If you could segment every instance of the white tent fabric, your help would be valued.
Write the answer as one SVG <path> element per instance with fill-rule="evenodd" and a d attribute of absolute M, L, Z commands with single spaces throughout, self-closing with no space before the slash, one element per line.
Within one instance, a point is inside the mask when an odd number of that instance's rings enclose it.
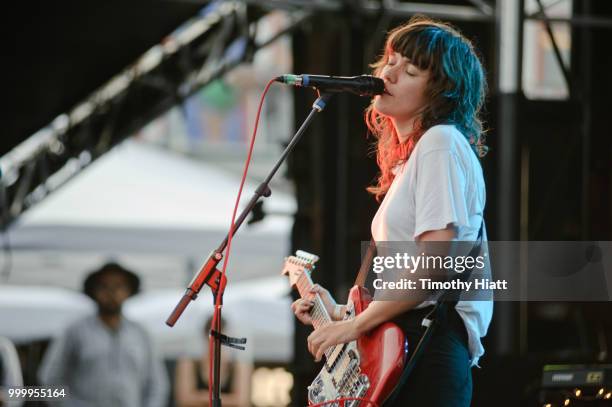
<path fill-rule="evenodd" d="M 85 295 L 66 289 L 55 287 L 29 286 L 0 286 L 0 336 L 4 336 L 17 343 L 21 343 L 50 338 L 74 321 L 86 315 L 93 313 L 95 309 L 93 302 Z"/>
<path fill-rule="evenodd" d="M 224 172 L 212 166 L 186 158 L 134 140 L 129 140 L 95 162 L 80 175 L 24 214 L 17 225 L 10 230 L 11 245 L 15 253 L 15 271 L 8 282 L 12 284 L 29 284 L 33 281 L 49 282 L 49 275 L 58 276 L 70 269 L 70 275 L 76 276 L 84 270 L 94 268 L 101 257 L 121 258 L 126 253 L 160 257 L 153 265 L 145 261 L 134 264 L 159 275 L 155 288 L 172 272 L 173 276 L 165 287 L 183 286 L 185 262 L 192 262 L 194 270 L 221 241 L 229 227 L 234 200 L 239 186 L 239 177 Z M 233 279 L 240 279 L 274 275 L 278 270 L 289 247 L 289 231 L 293 221 L 291 216 L 266 216 L 264 220 L 251 226 L 244 224 L 233 240 L 230 267 Z M 295 199 L 290 195 L 274 191 L 272 197 L 265 200 L 264 206 L 267 211 L 291 215 L 295 210 Z M 73 262 L 63 262 L 61 270 L 52 270 L 45 258 L 37 263 L 32 261 L 43 253 L 60 252 L 91 253 L 92 262 L 75 255 Z M 249 199 L 256 186 L 251 182 L 246 182 L 243 194 L 243 202 Z M 60 286 L 77 288 L 78 281 L 57 281 Z M 44 274 L 32 275 L 42 269 L 46 270 Z M 156 270 L 157 263 L 166 265 Z M 179 268 L 180 278 L 175 272 Z"/>
<path fill-rule="evenodd" d="M 226 334 L 248 338 L 246 356 L 261 361 L 288 362 L 292 359 L 293 316 L 290 310 L 290 298 L 286 295 L 289 289 L 285 277 L 275 277 L 237 283 L 228 288 L 222 315 L 228 323 Z M 84 295 L 73 291 L 55 287 L 0 286 L 0 336 L 4 336 L 17 343 L 49 339 L 59 334 L 74 321 L 96 312 L 92 301 Z M 202 334 L 204 323 L 212 314 L 212 296 L 203 290 L 196 301 L 191 302 L 175 326 L 171 328 L 166 325 L 165 321 L 185 290 L 174 289 L 169 290 L 157 290 L 137 295 L 126 302 L 124 309 L 126 317 L 141 324 L 151 333 L 164 357 L 171 359 L 181 355 L 197 356 L 202 352 Z M 234 352 L 240 357 L 241 352 Z"/>
<path fill-rule="evenodd" d="M 25 212 L 20 220 L 22 226 L 58 225 L 177 229 L 227 230 L 239 185 L 239 177 L 223 171 L 209 164 L 184 157 L 137 140 L 127 140 L 99 159 L 57 192 L 50 195 L 32 209 Z M 240 233 L 286 232 L 293 221 L 288 217 L 279 218 L 270 216 L 255 226 L 252 231 L 246 229 Z M 291 214 L 295 209 L 295 201 L 292 196 L 275 191 L 265 204 L 269 210 Z M 257 186 L 253 181 L 246 181 L 241 205 L 248 201 Z"/>
<path fill-rule="evenodd" d="M 141 275 L 145 292 L 126 303 L 126 314 L 143 323 L 155 335 L 167 357 L 188 351 L 195 338 L 194 326 L 202 327 L 205 314 L 213 308 L 205 294 L 190 306 L 185 315 L 172 330 L 163 323 L 182 294 L 187 281 L 185 267 L 195 272 L 211 250 L 217 247 L 228 228 L 240 178 L 214 167 L 135 140 L 128 140 L 95 162 L 81 174 L 22 215 L 10 232 L 14 266 L 6 286 L 0 287 L 0 333 L 20 341 L 48 336 L 85 313 L 94 311 L 91 302 L 73 291 L 79 289 L 84 275 L 108 256 L 119 260 Z M 228 276 L 227 317 L 237 336 L 252 334 L 251 347 L 256 357 L 268 360 L 288 360 L 291 355 L 293 329 L 288 300 L 269 287 L 280 287 L 278 274 L 287 249 L 295 202 L 291 195 L 273 191 L 272 197 L 265 200 L 265 210 L 290 216 L 269 216 L 251 227 L 243 225 L 233 243 Z M 257 185 L 249 180 L 245 185 L 241 208 L 250 198 Z M 72 288 L 72 291 L 52 288 L 41 284 Z M 253 295 L 261 285 L 266 295 Z"/>

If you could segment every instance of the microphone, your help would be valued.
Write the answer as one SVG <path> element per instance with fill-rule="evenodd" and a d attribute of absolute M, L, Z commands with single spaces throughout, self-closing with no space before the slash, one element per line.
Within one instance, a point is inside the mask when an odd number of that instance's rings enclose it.
<path fill-rule="evenodd" d="M 362 96 L 373 96 L 385 93 L 384 80 L 370 75 L 365 75 L 349 77 L 335 76 L 311 75 L 306 74 L 300 75 L 286 74 L 275 78 L 275 81 L 299 87 L 312 87 L 320 91 L 333 92 L 347 92 Z"/>

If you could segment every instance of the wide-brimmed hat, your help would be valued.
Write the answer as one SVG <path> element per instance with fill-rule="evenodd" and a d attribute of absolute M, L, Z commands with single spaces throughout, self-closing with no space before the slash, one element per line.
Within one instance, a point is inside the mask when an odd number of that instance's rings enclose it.
<path fill-rule="evenodd" d="M 110 262 L 105 264 L 97 270 L 94 271 L 88 275 L 83 284 L 83 292 L 90 297 L 94 299 L 93 293 L 98 284 L 99 279 L 104 273 L 113 272 L 117 272 L 123 274 L 127 280 L 131 290 L 130 297 L 138 293 L 140 289 L 140 279 L 135 273 L 114 262 Z"/>

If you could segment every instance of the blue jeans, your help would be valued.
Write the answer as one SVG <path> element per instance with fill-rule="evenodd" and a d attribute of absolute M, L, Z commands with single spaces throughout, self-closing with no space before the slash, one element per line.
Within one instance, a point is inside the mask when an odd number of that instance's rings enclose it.
<path fill-rule="evenodd" d="M 390 402 L 385 403 L 384 407 L 394 407 L 398 406 L 413 407 L 468 407 L 471 401 L 472 393 L 472 378 L 466 331 L 462 320 L 453 307 L 439 322 L 409 376 L 397 391 L 396 397 Z M 417 310 L 407 313 L 396 321 L 402 327 L 408 338 L 410 356 L 425 329 L 420 326 L 425 311 Z"/>

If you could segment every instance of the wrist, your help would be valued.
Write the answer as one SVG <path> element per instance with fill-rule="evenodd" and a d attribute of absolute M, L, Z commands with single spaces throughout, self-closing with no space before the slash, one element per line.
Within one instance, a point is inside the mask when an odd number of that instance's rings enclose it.
<path fill-rule="evenodd" d="M 335 304 L 333 308 L 332 317 L 333 320 L 342 320 L 344 316 L 344 311 L 345 307 L 343 305 L 339 304 Z"/>
<path fill-rule="evenodd" d="M 363 318 L 359 318 L 359 314 L 358 316 L 352 319 L 353 326 L 357 336 L 362 336 L 365 332 L 363 321 L 364 323 Z"/>
<path fill-rule="evenodd" d="M 366 309 L 351 320 L 354 322 L 355 331 L 356 330 L 358 335 L 361 336 L 365 334 L 375 327 L 373 324 L 371 312 L 368 312 L 369 308 Z"/>

